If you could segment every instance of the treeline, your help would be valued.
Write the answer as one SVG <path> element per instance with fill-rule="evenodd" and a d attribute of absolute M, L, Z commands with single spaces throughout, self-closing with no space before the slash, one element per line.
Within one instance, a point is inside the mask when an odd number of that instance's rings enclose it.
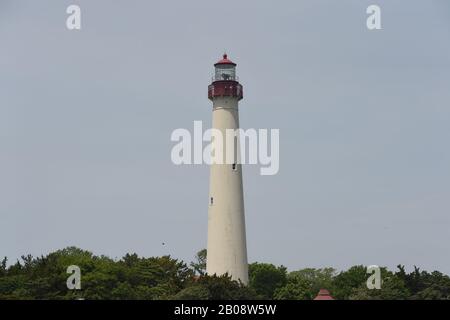
<path fill-rule="evenodd" d="M 312 300 L 321 288 L 327 288 L 335 299 L 450 299 L 450 277 L 437 271 L 429 273 L 416 268 L 410 273 L 405 272 L 404 266 L 399 265 L 397 270 L 393 272 L 381 267 L 382 289 L 369 290 L 366 283 L 369 276 L 364 266 L 354 266 L 345 271 L 337 272 L 333 268 L 315 269 L 311 268 L 288 272 L 285 267 L 266 263 L 253 263 L 249 265 L 249 285 L 245 286 L 225 276 L 218 277 L 205 275 L 206 250 L 201 250 L 194 261 L 189 264 L 167 256 L 146 258 L 133 254 L 127 254 L 118 261 L 105 256 L 97 256 L 89 252 L 74 247 L 70 247 L 41 257 L 23 256 L 21 260 L 8 266 L 7 259 L 3 259 L 0 266 L 0 299 L 233 299 L 279 299 Z M 68 290 L 67 279 L 72 275 L 67 273 L 67 268 L 72 265 L 78 266 L 81 271 L 81 290 Z"/>

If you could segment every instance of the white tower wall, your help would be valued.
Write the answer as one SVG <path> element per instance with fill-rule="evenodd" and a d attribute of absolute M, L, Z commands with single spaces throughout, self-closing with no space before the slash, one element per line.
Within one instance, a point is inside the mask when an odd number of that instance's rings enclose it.
<path fill-rule="evenodd" d="M 221 275 L 227 273 L 235 280 L 239 280 L 246 284 L 248 283 L 248 268 L 245 225 L 242 173 L 242 167 L 238 163 L 233 170 L 233 164 L 224 164 L 212 164 L 210 168 L 210 181 L 208 223 L 207 264 L 207 272 L 210 276 L 214 274 Z M 224 159 L 226 159 L 226 149 L 225 145 L 226 129 L 239 129 L 238 97 L 230 97 L 214 97 L 213 102 L 213 112 L 212 127 L 221 131 L 224 138 Z M 239 148 L 239 141 L 237 147 Z"/>

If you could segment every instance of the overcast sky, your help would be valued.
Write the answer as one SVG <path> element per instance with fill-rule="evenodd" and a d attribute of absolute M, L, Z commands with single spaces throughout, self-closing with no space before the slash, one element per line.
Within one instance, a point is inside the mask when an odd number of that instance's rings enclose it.
<path fill-rule="evenodd" d="M 356 264 L 374 264 L 393 267 L 402 264 L 450 273 L 450 4 L 449 0 L 234 1 L 174 1 L 0 0 L 0 255 L 14 260 L 24 254 L 40 255 L 72 245 L 118 258 L 130 251 L 146 256 L 169 254 L 190 262 L 197 251 L 207 246 L 208 166 L 174 166 L 170 159 L 172 131 L 177 128 L 192 129 L 194 119 L 211 124 L 211 103 L 206 97 L 213 66 L 225 49 L 234 62 L 246 95 L 239 105 L 242 128 L 280 128 L 280 172 L 274 176 L 260 176 L 258 166 L 244 166 L 244 186 L 249 260 L 284 264 L 290 269 L 331 266 L 340 270 Z M 382 7 L 382 30 L 370 31 L 366 28 L 366 6 L 376 3 Z M 78 3 L 82 11 L 82 31 L 69 31 L 66 27 L 66 7 Z"/>

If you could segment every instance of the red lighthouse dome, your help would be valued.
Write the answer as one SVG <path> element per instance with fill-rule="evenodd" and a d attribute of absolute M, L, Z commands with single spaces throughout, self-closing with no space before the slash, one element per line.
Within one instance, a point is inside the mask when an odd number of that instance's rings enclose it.
<path fill-rule="evenodd" d="M 223 65 L 229 65 L 236 66 L 236 64 L 230 60 L 229 61 L 228 57 L 226 53 L 223 55 L 223 59 L 218 61 L 214 66 Z"/>

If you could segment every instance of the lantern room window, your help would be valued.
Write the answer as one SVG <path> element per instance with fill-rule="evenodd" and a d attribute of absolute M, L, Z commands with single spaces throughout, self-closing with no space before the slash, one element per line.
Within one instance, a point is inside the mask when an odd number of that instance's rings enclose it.
<path fill-rule="evenodd" d="M 215 68 L 215 81 L 224 81 L 222 80 L 228 81 L 226 80 L 235 81 L 236 79 L 236 70 L 234 65 L 228 64 L 223 64 L 221 65 L 217 65 Z"/>

